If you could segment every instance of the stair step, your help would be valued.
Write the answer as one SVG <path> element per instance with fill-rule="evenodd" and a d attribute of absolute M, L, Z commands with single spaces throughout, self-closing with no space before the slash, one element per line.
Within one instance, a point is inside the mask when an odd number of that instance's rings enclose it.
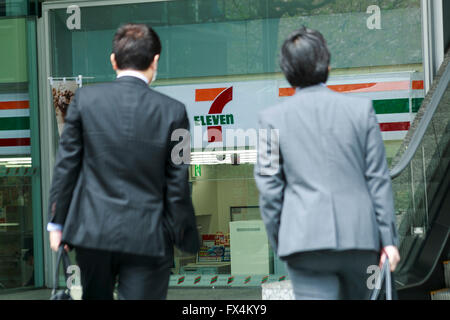
<path fill-rule="evenodd" d="M 444 266 L 445 280 L 446 287 L 449 288 L 450 288 L 450 261 L 445 261 L 443 262 Z"/>
<path fill-rule="evenodd" d="M 440 290 L 434 291 L 430 293 L 431 295 L 431 300 L 450 300 L 450 289 L 444 289 Z"/>
<path fill-rule="evenodd" d="M 290 280 L 283 280 L 285 281 L 268 283 L 262 285 L 262 300 L 295 300 L 292 284 Z"/>

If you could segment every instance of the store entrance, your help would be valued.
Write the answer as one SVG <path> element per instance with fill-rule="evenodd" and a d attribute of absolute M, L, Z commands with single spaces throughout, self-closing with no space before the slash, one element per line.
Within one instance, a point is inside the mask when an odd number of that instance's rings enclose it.
<path fill-rule="evenodd" d="M 253 175 L 254 164 L 247 163 L 236 165 L 229 164 L 205 165 L 191 165 L 190 179 L 192 198 L 196 214 L 197 223 L 202 243 L 200 251 L 197 255 L 185 255 L 178 251 L 176 252 L 172 274 L 171 285 L 182 286 L 260 286 L 262 282 L 273 278 L 288 277 L 282 262 L 274 255 L 269 243 L 258 205 L 258 192 Z"/>
<path fill-rule="evenodd" d="M 127 22 L 145 23 L 152 26 L 161 38 L 162 50 L 157 79 L 152 85 L 153 89 L 181 101 L 186 107 L 193 139 L 190 175 L 192 197 L 203 247 L 198 255 L 192 256 L 176 252 L 172 269 L 171 286 L 260 286 L 265 282 L 287 280 L 286 269 L 270 248 L 258 207 L 258 193 L 253 176 L 253 167 L 256 161 L 256 136 L 258 112 L 267 107 L 279 104 L 295 92 L 284 78 L 278 63 L 281 44 L 293 30 L 303 25 L 320 30 L 327 40 L 332 56 L 330 77 L 326 85 L 332 90 L 372 100 L 386 145 L 388 161 L 392 163 L 424 96 L 421 39 L 421 13 L 419 0 L 377 1 L 383 30 L 375 29 L 367 10 L 369 5 L 366 0 L 344 1 L 325 1 L 311 6 L 308 1 L 248 0 L 224 1 L 200 0 L 166 1 L 140 0 L 118 1 L 83 1 L 76 4 L 79 10 L 68 11 L 68 2 L 50 1 L 43 3 L 42 47 L 41 64 L 43 87 L 41 110 L 41 126 L 43 141 L 43 195 L 48 194 L 58 137 L 49 78 L 67 79 L 82 76 L 84 86 L 114 80 L 116 76 L 110 65 L 111 44 L 116 28 Z M 227 130 L 243 131 L 245 138 L 236 144 L 230 143 Z M 217 150 L 236 151 L 232 162 L 230 156 L 218 157 Z M 212 107 L 216 99 L 220 100 L 220 113 Z M 47 199 L 43 198 L 43 208 L 48 207 Z M 47 277 L 52 277 L 50 265 Z M 79 14 L 79 24 L 74 23 Z"/>

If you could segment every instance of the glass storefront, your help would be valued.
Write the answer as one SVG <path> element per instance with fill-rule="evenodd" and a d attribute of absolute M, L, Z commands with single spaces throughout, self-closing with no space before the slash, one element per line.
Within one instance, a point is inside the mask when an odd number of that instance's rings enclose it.
<path fill-rule="evenodd" d="M 34 285 L 34 275 L 33 232 L 31 196 L 31 181 L 30 177 L 0 177 L 0 198 L 1 202 L 0 225 L 0 237 L 1 241 L 0 250 L 1 261 L 0 272 L 0 289 L 13 288 Z"/>
<path fill-rule="evenodd" d="M 192 257 L 177 251 L 172 270 L 171 286 L 258 286 L 263 282 L 287 279 L 285 268 L 269 246 L 258 208 L 258 193 L 253 176 L 253 167 L 256 160 L 257 111 L 281 101 L 292 94 L 292 90 L 284 79 L 278 63 L 280 46 L 289 33 L 302 25 L 320 30 L 327 39 L 332 56 L 332 72 L 327 85 L 333 90 L 372 99 L 386 144 L 388 162 L 394 157 L 423 99 L 422 34 L 420 0 L 392 0 L 368 1 L 329 0 L 315 1 L 293 0 L 252 0 L 106 1 L 50 1 L 43 4 L 45 57 L 44 79 L 82 76 L 83 86 L 112 80 L 116 77 L 109 61 L 114 31 L 125 22 L 147 23 L 159 34 L 163 46 L 157 80 L 152 87 L 185 103 L 191 123 L 192 138 L 192 156 L 190 172 L 191 192 L 203 245 L 198 255 Z M 212 103 L 220 97 L 227 101 L 218 112 L 211 112 Z M 50 88 L 45 86 L 48 106 L 41 107 L 51 108 Z M 57 134 L 48 138 L 48 143 L 55 145 Z"/>
<path fill-rule="evenodd" d="M 36 19 L 30 16 L 36 9 L 34 1 L 0 1 L 0 116 L 0 293 L 10 289 L 43 286 L 42 212 L 41 211 L 39 138 L 38 125 L 37 96 Z"/>

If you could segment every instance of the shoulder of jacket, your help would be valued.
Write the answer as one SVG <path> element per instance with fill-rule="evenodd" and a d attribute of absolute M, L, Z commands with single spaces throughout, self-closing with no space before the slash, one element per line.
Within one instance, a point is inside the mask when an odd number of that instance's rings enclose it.
<path fill-rule="evenodd" d="M 95 95 L 99 92 L 104 92 L 102 91 L 111 92 L 112 88 L 115 84 L 112 82 L 108 82 L 106 83 L 99 83 L 88 85 L 86 85 L 77 89 L 76 94 L 79 96 L 84 97 L 87 95 L 91 95 L 91 94 Z"/>
<path fill-rule="evenodd" d="M 185 105 L 181 102 L 165 94 L 155 90 L 156 89 L 149 88 L 148 92 L 153 97 L 151 98 L 156 99 L 173 108 L 179 111 L 184 111 L 185 109 Z"/>
<path fill-rule="evenodd" d="M 259 112 L 259 116 L 266 119 L 274 119 L 278 118 L 283 110 L 289 108 L 293 103 L 293 98 L 295 97 L 290 97 L 282 101 L 281 101 L 268 107 L 263 109 Z"/>
<path fill-rule="evenodd" d="M 354 96 L 329 90 L 329 92 L 334 101 L 344 106 L 354 109 L 354 113 L 359 111 L 366 114 L 367 110 L 370 110 L 369 107 L 372 107 L 372 100 L 364 97 Z"/>
<path fill-rule="evenodd" d="M 103 83 L 98 83 L 87 85 L 84 86 L 79 88 L 78 90 L 87 91 L 97 90 L 106 89 L 110 89 L 113 85 L 114 87 L 115 82 L 105 82 Z"/>
<path fill-rule="evenodd" d="M 325 91 L 335 99 L 342 101 L 347 101 L 362 104 L 371 102 L 371 100 L 367 98 L 359 96 L 355 96 L 350 94 L 345 93 L 337 92 L 331 89 L 327 88 L 329 90 Z"/>
<path fill-rule="evenodd" d="M 279 103 L 266 108 L 265 108 L 258 113 L 258 118 L 267 122 L 270 122 L 274 120 L 278 117 L 280 113 L 283 108 L 283 103 Z"/>

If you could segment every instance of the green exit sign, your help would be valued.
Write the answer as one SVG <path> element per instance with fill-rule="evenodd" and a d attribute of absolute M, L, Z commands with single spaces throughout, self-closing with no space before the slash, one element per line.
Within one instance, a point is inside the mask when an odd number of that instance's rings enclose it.
<path fill-rule="evenodd" d="M 201 165 L 194 165 L 194 177 L 200 177 L 201 175 Z"/>

